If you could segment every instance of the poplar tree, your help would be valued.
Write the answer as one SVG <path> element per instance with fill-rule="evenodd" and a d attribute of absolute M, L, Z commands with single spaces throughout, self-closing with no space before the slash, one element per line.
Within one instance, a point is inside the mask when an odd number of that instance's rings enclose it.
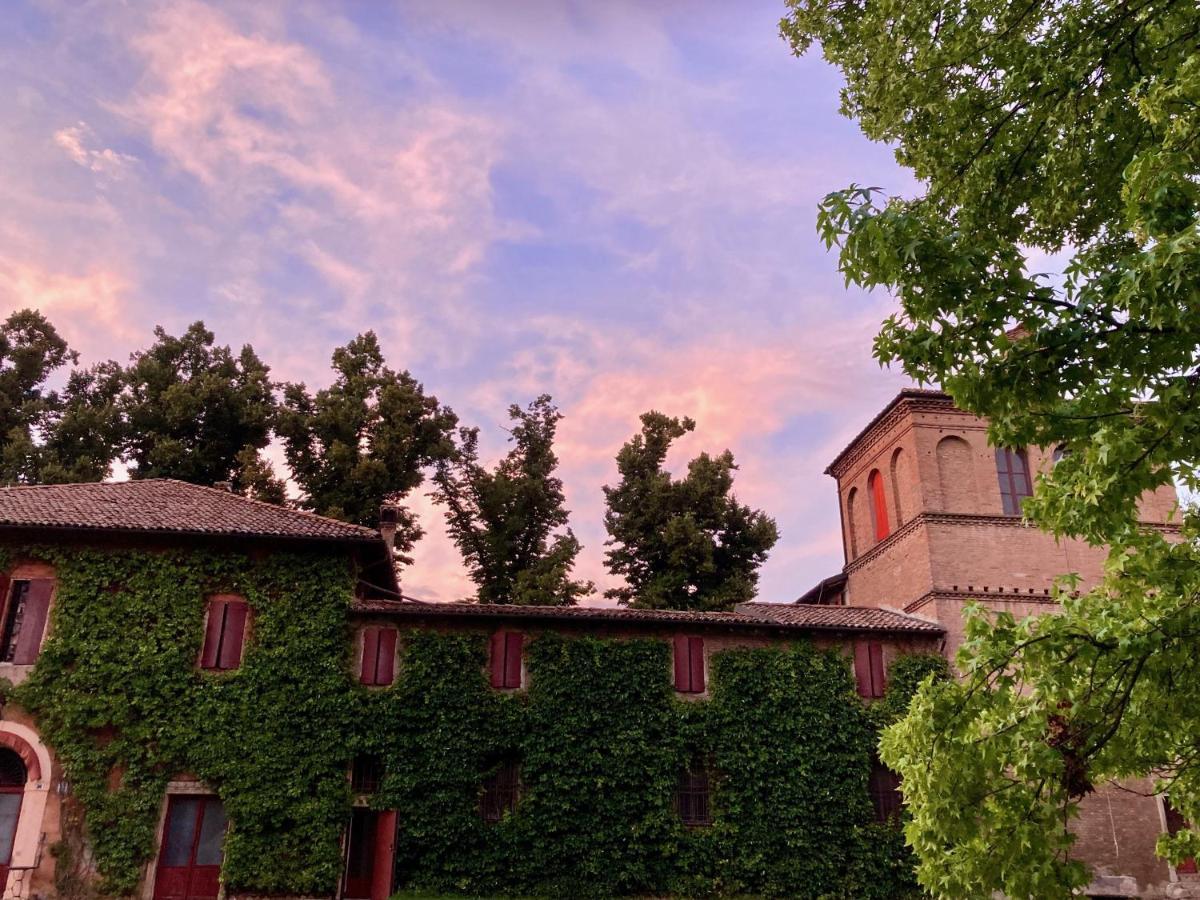
<path fill-rule="evenodd" d="M 725 610 L 754 598 L 759 568 L 778 539 L 775 520 L 738 502 L 732 491 L 735 460 L 728 449 L 715 457 L 703 452 L 689 463 L 687 475 L 677 480 L 663 468 L 671 443 L 696 428 L 691 418 L 672 418 L 653 410 L 641 415 L 642 430 L 623 446 L 616 457 L 620 480 L 615 487 L 604 487 L 607 504 L 605 523 L 609 535 L 606 562 L 610 571 L 624 580 L 624 586 L 607 590 L 605 595 L 624 605 L 650 609 Z"/>
<path fill-rule="evenodd" d="M 458 419 L 406 371 L 397 372 L 387 367 L 376 335 L 369 330 L 333 352 L 334 384 L 313 394 L 301 383 L 285 384 L 276 430 L 282 441 L 291 474 L 304 493 L 299 503 L 307 510 L 369 527 L 378 525 L 380 506 L 385 502 L 399 503 L 424 481 L 425 469 L 453 455 L 452 433 Z M 423 533 L 410 509 L 401 508 L 395 546 L 402 559 Z"/>
<path fill-rule="evenodd" d="M 559 462 L 552 448 L 560 415 L 549 395 L 541 395 L 524 410 L 515 404 L 509 407 L 511 449 L 492 471 L 478 461 L 478 428 L 460 428 L 457 451 L 436 467 L 434 499 L 445 507 L 448 531 L 462 553 L 470 576 L 477 586 L 476 601 L 483 603 L 572 605 L 594 588 L 591 583 L 569 577 L 581 545 L 569 527 L 562 481 L 555 474 Z"/>
<path fill-rule="evenodd" d="M 1186 820 L 1200 824 L 1200 713 L 1192 699 L 1199 693 L 1200 515 L 1186 509 L 1180 537 L 1140 523 L 1138 501 L 1143 492 L 1172 484 L 1200 486 L 1200 7 L 1171 0 L 1011 3 L 1006 0 L 917 0 L 902 4 L 836 0 L 791 0 L 782 30 L 798 54 L 815 43 L 846 78 L 841 107 L 872 139 L 888 142 L 921 187 L 906 198 L 855 185 L 827 196 L 818 213 L 819 229 L 850 283 L 892 291 L 899 307 L 875 340 L 876 357 L 949 392 L 960 407 L 990 419 L 990 439 L 998 446 L 1068 446 L 1071 452 L 1040 478 L 1024 513 L 1047 532 L 1111 547 L 1103 583 L 1077 597 L 1064 581 L 1060 614 L 1024 619 L 975 612 L 957 663 L 965 679 L 926 686 L 882 742 L 883 759 L 902 775 L 921 884 L 935 896 L 1070 897 L 1086 884 L 1090 874 L 1071 855 L 1070 823 L 1081 798 L 1112 779 L 1149 776 Z M 1174 862 L 1200 854 L 1200 833 L 1187 829 L 1159 841 L 1159 851 Z"/>

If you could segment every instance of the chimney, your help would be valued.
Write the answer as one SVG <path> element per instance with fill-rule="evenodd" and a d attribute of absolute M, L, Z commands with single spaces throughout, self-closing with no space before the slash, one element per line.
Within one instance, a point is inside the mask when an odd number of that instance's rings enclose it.
<path fill-rule="evenodd" d="M 399 514 L 399 509 L 395 504 L 385 503 L 380 507 L 379 522 L 379 531 L 387 546 L 390 551 L 394 550 L 394 542 L 398 526 Z"/>
<path fill-rule="evenodd" d="M 231 481 L 217 481 L 212 485 L 216 489 L 229 493 L 233 493 L 233 485 Z"/>

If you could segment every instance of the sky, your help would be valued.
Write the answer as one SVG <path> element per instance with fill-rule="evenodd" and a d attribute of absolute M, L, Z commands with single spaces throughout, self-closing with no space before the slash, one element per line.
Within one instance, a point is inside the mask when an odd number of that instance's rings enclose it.
<path fill-rule="evenodd" d="M 825 193 L 855 183 L 911 193 L 912 178 L 838 113 L 839 76 L 815 54 L 796 59 L 778 35 L 781 2 L 455 2 L 7 2 L 0 51 L 0 313 L 31 306 L 46 313 L 87 365 L 150 345 L 156 324 L 176 335 L 201 318 L 225 345 L 251 344 L 279 379 L 326 386 L 332 349 L 369 328 L 378 334 L 391 367 L 410 371 L 466 424 L 479 425 L 485 458 L 504 453 L 506 408 L 550 392 L 564 416 L 557 445 L 574 531 L 584 545 L 576 572 L 605 588 L 602 485 L 615 483 L 615 454 L 648 408 L 697 419 L 697 430 L 674 449 L 668 466 L 679 472 L 696 452 L 732 450 L 738 462 L 737 496 L 775 517 L 782 537 L 761 572 L 760 600 L 790 600 L 843 565 L 835 487 L 823 470 L 845 443 L 908 381 L 872 360 L 871 338 L 894 304 L 886 295 L 848 290 L 815 232 L 816 205 Z M 402 578 L 406 594 L 449 601 L 471 593 L 459 557 L 423 490 L 410 499 L 429 532 Z"/>

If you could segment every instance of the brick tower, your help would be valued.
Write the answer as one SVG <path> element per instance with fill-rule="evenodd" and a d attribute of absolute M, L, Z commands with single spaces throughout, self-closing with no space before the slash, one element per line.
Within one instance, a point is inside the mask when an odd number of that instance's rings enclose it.
<path fill-rule="evenodd" d="M 1055 610 L 1051 589 L 1057 576 L 1077 572 L 1085 589 L 1100 578 L 1107 549 L 1048 535 L 1021 521 L 1021 499 L 1031 493 L 1036 474 L 1055 464 L 1060 448 L 995 448 L 987 442 L 987 422 L 955 407 L 949 396 L 936 390 L 903 390 L 846 447 L 825 471 L 837 480 L 845 559 L 844 570 L 808 591 L 799 601 L 894 608 L 938 622 L 946 631 L 944 652 L 952 661 L 963 636 L 963 606 L 973 602 L 1020 617 Z M 1108 788 L 1086 798 L 1073 829 L 1079 837 L 1076 850 L 1098 874 L 1086 895 L 1096 897 L 1200 897 L 1195 875 L 1177 871 L 1153 855 L 1156 838 L 1168 825 L 1161 798 Z M 1178 497 L 1169 485 L 1143 498 L 1140 515 L 1144 523 L 1168 532 L 1179 530 L 1174 518 Z M 1127 786 L 1149 795 L 1152 786 L 1146 782 Z"/>

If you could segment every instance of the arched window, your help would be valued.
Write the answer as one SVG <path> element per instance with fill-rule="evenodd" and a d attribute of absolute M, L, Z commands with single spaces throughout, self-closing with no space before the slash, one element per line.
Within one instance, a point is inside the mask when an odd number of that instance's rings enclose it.
<path fill-rule="evenodd" d="M 849 536 L 850 560 L 857 558 L 859 551 L 859 536 L 858 531 L 861 514 L 859 508 L 859 493 L 857 488 L 851 488 L 847 498 L 847 529 Z"/>
<path fill-rule="evenodd" d="M 1024 498 L 1032 495 L 1032 489 L 1027 458 L 1024 449 L 997 448 L 995 452 L 998 478 L 1004 515 L 1022 515 L 1021 503 Z"/>
<path fill-rule="evenodd" d="M 907 489 L 907 458 L 902 448 L 897 448 L 891 457 L 890 470 L 890 476 L 892 488 L 892 496 L 896 521 L 898 528 L 904 524 L 904 508 L 901 495 L 903 489 Z"/>
<path fill-rule="evenodd" d="M 890 534 L 884 482 L 879 470 L 873 470 L 870 475 L 868 481 L 868 487 L 873 533 L 876 541 L 881 541 Z"/>
<path fill-rule="evenodd" d="M 0 751 L 0 871 L 6 883 L 27 775 L 26 767 L 22 759 L 14 750 L 4 747 Z"/>

